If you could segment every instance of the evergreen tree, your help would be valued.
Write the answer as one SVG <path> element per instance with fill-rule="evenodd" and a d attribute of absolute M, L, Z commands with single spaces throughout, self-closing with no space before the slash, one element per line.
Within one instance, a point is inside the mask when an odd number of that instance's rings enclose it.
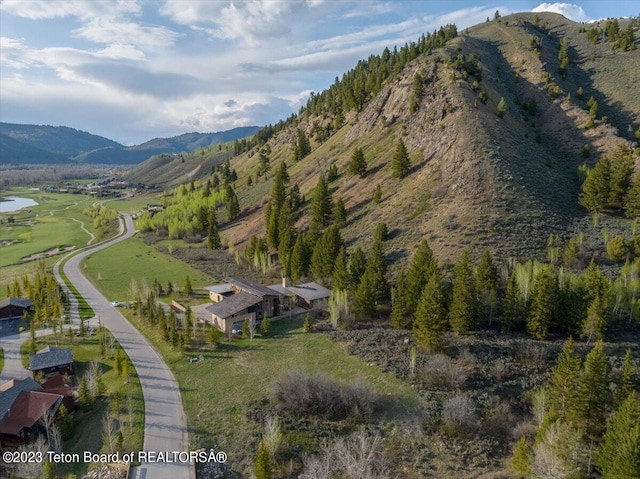
<path fill-rule="evenodd" d="M 600 295 L 597 295 L 591 302 L 587 310 L 587 314 L 582 324 L 581 331 L 581 336 L 589 342 L 593 340 L 599 340 L 603 339 L 607 321 L 606 320 L 605 305 Z"/>
<path fill-rule="evenodd" d="M 338 254 L 343 243 L 337 227 L 331 225 L 325 232 L 315 245 L 311 260 L 311 269 L 314 279 L 318 281 L 323 281 L 332 277 L 335 261 Z"/>
<path fill-rule="evenodd" d="M 559 418 L 571 423 L 575 424 L 579 413 L 581 402 L 580 395 L 581 373 L 581 360 L 576 354 L 573 340 L 570 337 L 564 344 L 561 352 L 552 371 L 550 382 L 549 397 L 550 408 Z"/>
<path fill-rule="evenodd" d="M 529 445 L 528 447 L 526 436 L 523 435 L 516 444 L 512 458 L 511 467 L 517 479 L 528 479 L 532 474 L 530 463 L 530 456 Z"/>
<path fill-rule="evenodd" d="M 549 329 L 553 325 L 557 303 L 558 286 L 557 281 L 557 277 L 550 267 L 545 267 L 540 272 L 537 277 L 534 290 L 531 308 L 527 317 L 527 332 L 535 338 L 541 340 L 548 338 Z"/>
<path fill-rule="evenodd" d="M 512 331 L 524 329 L 526 313 L 523 296 L 522 295 L 517 280 L 516 275 L 512 274 L 508 284 L 504 298 L 502 316 L 501 320 L 502 328 L 507 331 Z"/>
<path fill-rule="evenodd" d="M 631 349 L 627 349 L 622 366 L 622 373 L 620 379 L 620 384 L 616 394 L 616 403 L 620 404 L 631 394 L 635 393 L 635 386 L 636 368 L 632 356 Z"/>
<path fill-rule="evenodd" d="M 381 203 L 382 199 L 382 193 L 380 185 L 381 184 L 377 184 L 373 195 L 373 203 L 377 205 Z M 640 212 L 640 205 L 638 209 Z"/>
<path fill-rule="evenodd" d="M 367 168 L 367 163 L 364 154 L 363 150 L 360 148 L 356 148 L 353 153 L 348 168 L 349 173 L 352 175 L 358 175 L 363 178 L 366 176 Z"/>
<path fill-rule="evenodd" d="M 395 153 L 391 163 L 392 173 L 393 178 L 403 179 L 409 172 L 410 166 L 411 168 L 411 163 L 409 155 L 405 145 L 402 139 L 400 139 L 397 144 Z"/>
<path fill-rule="evenodd" d="M 228 221 L 232 221 L 234 219 L 239 215 L 240 211 L 240 207 L 238 199 L 234 190 L 232 186 L 229 183 L 226 188 L 225 198 L 225 205 L 227 213 Z"/>
<path fill-rule="evenodd" d="M 265 314 L 260 325 L 260 331 L 262 335 L 263 336 L 267 336 L 270 330 L 270 322 L 268 318 L 267 319 L 266 314 Z"/>
<path fill-rule="evenodd" d="M 273 468 L 271 462 L 271 456 L 268 449 L 265 444 L 263 440 L 260 440 L 254 464 L 254 473 L 256 479 L 272 479 L 273 475 Z"/>
<path fill-rule="evenodd" d="M 354 250 L 350 257 L 349 265 L 349 269 L 350 277 L 349 282 L 353 290 L 357 289 L 361 279 L 366 269 L 367 264 L 367 260 L 364 252 L 360 246 L 357 246 Z"/>
<path fill-rule="evenodd" d="M 301 232 L 297 237 L 291 254 L 290 265 L 290 274 L 292 281 L 297 282 L 308 274 L 311 261 L 311 255 L 305 239 L 305 235 Z"/>
<path fill-rule="evenodd" d="M 343 199 L 339 198 L 335 203 L 333 207 L 333 212 L 334 224 L 340 228 L 342 228 L 346 224 L 347 218 L 347 214 L 345 204 Z"/>
<path fill-rule="evenodd" d="M 332 288 L 336 290 L 346 290 L 348 286 L 349 280 L 348 263 L 344 247 L 342 246 L 339 251 L 335 261 L 332 278 Z"/>
<path fill-rule="evenodd" d="M 475 279 L 476 277 L 476 286 L 479 291 L 490 291 L 498 288 L 498 281 L 499 277 L 498 270 L 493 261 L 493 259 L 489 250 L 485 250 L 476 269 Z"/>
<path fill-rule="evenodd" d="M 448 328 L 447 312 L 444 305 L 444 296 L 440 282 L 439 273 L 432 274 L 420 297 L 415 315 L 415 319 L 413 323 L 413 336 L 416 343 L 430 349 L 440 349 L 443 344 L 443 336 Z"/>
<path fill-rule="evenodd" d="M 330 224 L 332 211 L 332 201 L 326 180 L 324 175 L 320 175 L 317 185 L 314 189 L 310 205 L 311 215 L 311 223 L 317 225 L 320 230 Z"/>
<path fill-rule="evenodd" d="M 455 275 L 453 285 L 452 298 L 449 312 L 449 316 L 451 327 L 456 334 L 461 334 L 471 331 L 476 325 L 478 307 L 470 255 L 468 250 L 464 249 L 461 254 L 455 269 Z"/>
<path fill-rule="evenodd" d="M 217 226 L 216 224 L 209 224 L 207 234 L 207 248 L 213 250 L 218 250 L 222 248 L 221 238 L 220 237 Z"/>
<path fill-rule="evenodd" d="M 505 114 L 507 111 L 507 105 L 506 100 L 502 96 L 497 106 L 497 114 L 499 118 L 503 118 Z"/>
<path fill-rule="evenodd" d="M 622 144 L 609 155 L 611 168 L 609 197 L 608 204 L 615 207 L 623 207 L 623 201 L 629 190 L 632 183 L 631 179 L 634 171 L 634 166 L 633 153 L 626 145 Z"/>
<path fill-rule="evenodd" d="M 381 242 L 375 240 L 370 251 L 364 275 L 369 277 L 371 281 L 373 290 L 373 300 L 377 304 L 387 298 L 389 288 L 386 276 L 387 272 L 387 267 L 385 261 Z"/>
<path fill-rule="evenodd" d="M 637 180 L 632 183 L 624 199 L 624 203 L 625 215 L 629 218 L 634 218 L 632 219 L 640 218 L 640 180 Z"/>
<path fill-rule="evenodd" d="M 193 288 L 190 279 L 189 275 L 187 275 L 185 279 L 184 289 L 183 290 L 185 295 L 192 295 L 193 293 Z"/>
<path fill-rule="evenodd" d="M 414 319 L 410 310 L 409 311 L 408 290 L 408 283 L 406 273 L 403 271 L 397 281 L 396 286 L 392 290 L 392 302 L 391 321 L 394 328 L 399 329 L 408 329 L 412 327 Z"/>
<path fill-rule="evenodd" d="M 580 195 L 580 203 L 589 210 L 594 211 L 599 211 L 606 207 L 609 203 L 609 199 L 611 195 L 611 164 L 607 156 L 603 156 L 591 171 L 585 180 L 582 187 L 582 192 Z"/>
<path fill-rule="evenodd" d="M 296 239 L 296 232 L 294 226 L 293 216 L 290 205 L 287 201 L 281 206 L 278 224 L 278 239 L 279 237 L 278 251 L 280 260 L 284 266 L 286 276 L 290 276 L 290 258 Z"/>
<path fill-rule="evenodd" d="M 604 346 L 602 342 L 598 341 L 586 357 L 584 364 L 584 372 L 581 377 L 580 386 L 580 411 L 581 421 L 588 436 L 594 439 L 598 439 L 604 430 L 606 409 L 608 403 L 609 389 L 609 364 L 608 359 L 604 352 Z"/>
<path fill-rule="evenodd" d="M 433 274 L 438 272 L 438 264 L 429 245 L 427 240 L 423 240 L 418 247 L 409 265 L 407 276 L 406 310 L 410 318 L 410 322 L 412 322 L 418 301 L 429 279 Z"/>
<path fill-rule="evenodd" d="M 82 376 L 78 390 L 78 406 L 83 409 L 86 410 L 90 409 L 93 404 L 93 399 L 90 393 L 89 385 L 86 377 Z"/>
<path fill-rule="evenodd" d="M 376 312 L 376 302 L 374 298 L 374 292 L 373 277 L 365 273 L 362 277 L 356 289 L 354 303 L 354 312 L 357 319 L 365 319 L 373 317 Z"/>
<path fill-rule="evenodd" d="M 599 453 L 596 458 L 596 463 L 604 479 L 640 478 L 640 402 L 636 394 L 631 394 L 624 401 L 613 416 L 609 418 Z"/>

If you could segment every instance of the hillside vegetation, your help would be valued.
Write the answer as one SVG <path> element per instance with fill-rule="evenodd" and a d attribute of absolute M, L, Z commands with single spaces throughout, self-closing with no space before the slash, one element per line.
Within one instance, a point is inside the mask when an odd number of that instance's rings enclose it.
<path fill-rule="evenodd" d="M 330 184 L 334 199 L 343 198 L 348 218 L 342 233 L 348 244 L 364 244 L 376 223 L 385 222 L 391 234 L 386 250 L 388 259 L 404 261 L 425 236 L 439 258 L 453 259 L 464 246 L 490 248 L 500 258 L 541 253 L 551 232 L 565 236 L 573 232 L 574 224 L 586 214 L 577 201 L 580 185 L 577 169 L 584 162 L 592 166 L 599 156 L 631 140 L 640 120 L 640 81 L 635 73 L 640 67 L 640 51 L 612 50 L 612 42 L 601 39 L 594 45 L 589 39 L 585 27 L 555 14 L 532 14 L 524 13 L 481 24 L 462 32 L 442 46 L 435 42 L 423 48 L 424 39 L 389 56 L 389 72 L 382 81 L 370 73 L 389 51 L 360 64 L 343 77 L 342 83 L 352 90 L 348 99 L 337 84 L 312 98 L 300 114 L 276 125 L 269 138 L 247 143 L 247 152 L 230 162 L 239 179 L 236 184 L 241 207 L 251 212 L 226 232 L 237 246 L 244 244 L 253 235 L 265 234 L 264 211 L 273 178 L 270 172 L 258 177 L 260 152 L 268 158 L 271 173 L 281 160 L 287 162 L 291 185 L 298 185 L 301 194 L 307 198 L 321 176 L 333 165 L 337 166 L 338 179 Z M 399 139 L 405 143 L 412 163 L 407 176 L 401 180 L 393 178 L 390 163 Z M 362 149 L 368 166 L 365 178 L 349 175 L 347 166 L 356 147 Z M 311 152 L 299 161 L 294 161 L 299 132 L 310 142 Z M 156 161 L 152 175 L 135 176 L 141 181 L 155 182 L 155 176 L 177 177 L 177 171 L 167 175 Z M 182 182 L 186 173 L 199 169 L 200 159 L 193 155 L 180 167 Z M 584 128 L 590 117 L 588 102 L 592 96 L 599 104 L 592 129 Z M 569 63 L 561 69 L 561 42 L 565 45 Z M 371 200 L 377 184 L 383 199 L 377 206 Z M 296 225 L 304 228 L 308 222 L 302 213 Z M 497 108 L 502 99 L 505 110 L 501 115 Z"/>

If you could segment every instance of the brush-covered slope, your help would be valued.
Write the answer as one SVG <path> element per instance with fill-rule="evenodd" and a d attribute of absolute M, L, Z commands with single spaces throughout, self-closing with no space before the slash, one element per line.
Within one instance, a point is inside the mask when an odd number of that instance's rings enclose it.
<path fill-rule="evenodd" d="M 289 128 L 279 133 L 268 142 L 272 169 L 280 160 L 289 164 L 290 184 L 297 184 L 307 199 L 318 178 L 332 164 L 336 164 L 341 175 L 332 185 L 333 199 L 344 198 L 348 213 L 348 223 L 342 234 L 346 240 L 368 246 L 375 223 L 385 222 L 392 236 L 386 249 L 391 259 L 405 259 L 425 237 L 441 258 L 455 258 L 462 247 L 489 248 L 503 257 L 528 255 L 543 250 L 550 233 L 572 234 L 572 223 L 587 213 L 577 204 L 580 187 L 577 169 L 582 162 L 590 163 L 622 142 L 628 142 L 640 121 L 640 77 L 640 50 L 614 52 L 610 42 L 589 43 L 582 26 L 555 14 L 532 14 L 524 13 L 477 25 L 440 48 L 411 62 L 401 73 L 387 80 L 378 94 L 366 102 L 361 110 L 345 112 L 345 125 L 320 144 L 313 134 L 335 120 L 331 115 L 313 116 L 306 109 Z M 238 187 L 241 204 L 250 211 L 237 226 L 226 231 L 239 245 L 253 234 L 264 234 L 264 207 L 268 199 L 271 180 L 262 178 L 247 188 L 246 177 L 257 178 L 256 149 L 232 161 L 239 175 Z M 390 164 L 398 140 L 404 140 L 413 162 L 409 176 L 401 180 L 393 179 Z M 355 147 L 363 148 L 370 169 L 365 179 L 347 174 L 347 166 Z M 312 138 L 312 153 L 295 164 L 291 159 L 298 128 Z M 589 117 L 587 101 L 592 95 L 600 104 L 594 128 L 584 129 Z M 570 61 L 563 79 L 558 58 L 562 38 L 567 40 Z M 372 203 L 373 190 L 380 184 L 384 198 L 379 206 Z M 503 97 L 508 109 L 502 118 L 498 114 L 498 104 Z M 593 155 L 588 160 L 582 157 L 583 146 L 588 144 Z M 420 95 L 416 97 L 415 80 L 418 73 L 422 78 Z M 300 227 L 307 225 L 308 215 L 305 211 L 297 222 Z M 576 93 L 580 86 L 584 92 L 581 100 Z"/>

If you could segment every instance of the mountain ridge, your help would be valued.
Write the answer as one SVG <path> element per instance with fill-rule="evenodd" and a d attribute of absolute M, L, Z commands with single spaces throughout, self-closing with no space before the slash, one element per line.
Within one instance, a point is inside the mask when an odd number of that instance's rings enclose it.
<path fill-rule="evenodd" d="M 192 152 L 203 148 L 252 135 L 261 128 L 256 126 L 238 127 L 228 130 L 210 133 L 191 132 L 168 138 L 155 138 L 141 144 L 128 147 L 109 139 L 83 131 L 63 126 L 0 123 L 0 157 L 4 163 L 25 164 L 43 163 L 62 164 L 66 163 L 99 164 L 137 164 L 154 155 L 170 153 Z"/>

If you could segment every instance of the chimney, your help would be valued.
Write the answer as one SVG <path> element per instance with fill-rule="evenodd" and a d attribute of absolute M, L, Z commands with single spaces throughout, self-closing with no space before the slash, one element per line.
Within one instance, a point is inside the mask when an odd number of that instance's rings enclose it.
<path fill-rule="evenodd" d="M 289 279 L 287 277 L 283 277 L 282 280 L 282 287 L 286 289 L 289 287 Z"/>

